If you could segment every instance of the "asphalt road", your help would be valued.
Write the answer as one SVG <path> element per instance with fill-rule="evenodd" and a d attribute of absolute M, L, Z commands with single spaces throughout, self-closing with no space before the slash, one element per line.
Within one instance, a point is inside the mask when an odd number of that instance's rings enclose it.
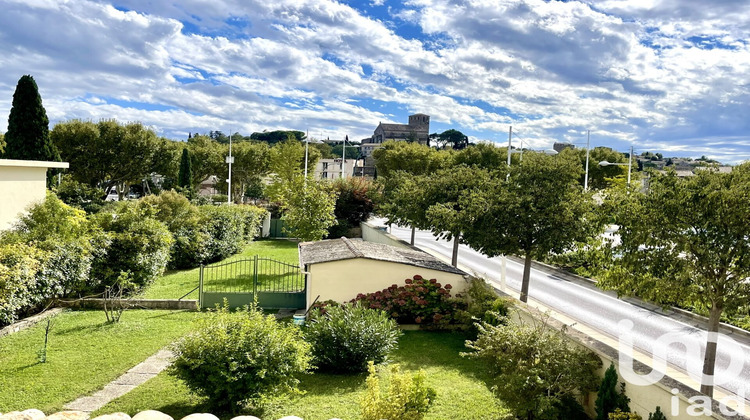
<path fill-rule="evenodd" d="M 614 338 L 624 337 L 622 321 L 632 321 L 632 339 L 634 347 L 650 355 L 655 351 L 664 354 L 667 362 L 699 381 L 707 335 L 706 331 L 672 318 L 662 313 L 649 310 L 616 298 L 597 289 L 573 283 L 543 272 L 532 269 L 530 278 L 529 297 L 552 309 Z M 716 367 L 717 383 L 724 381 L 719 388 L 746 399 L 750 392 L 750 357 L 750 344 L 745 340 L 739 341 L 720 334 Z M 499 286 L 501 275 L 501 257 L 489 258 L 465 245 L 460 245 L 458 263 L 474 271 Z M 415 245 L 423 249 L 437 252 L 450 258 L 452 251 L 452 242 L 438 240 L 429 232 L 417 231 Z M 506 270 L 507 287 L 517 292 L 520 291 L 523 265 L 508 259 Z M 392 226 L 391 233 L 402 240 L 410 241 L 411 229 Z M 728 371 L 731 362 L 735 367 Z"/>

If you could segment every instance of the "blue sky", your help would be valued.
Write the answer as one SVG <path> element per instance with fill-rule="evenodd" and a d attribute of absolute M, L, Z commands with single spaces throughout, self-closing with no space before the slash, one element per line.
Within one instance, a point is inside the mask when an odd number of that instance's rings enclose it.
<path fill-rule="evenodd" d="M 431 133 L 457 128 L 476 141 L 506 142 L 509 125 L 532 148 L 549 149 L 556 140 L 583 145 L 590 129 L 592 145 L 657 152 L 669 156 L 710 157 L 734 164 L 750 158 L 750 2 L 739 0 L 665 0 L 593 0 L 554 2 L 538 0 L 374 0 L 337 2 L 328 0 L 101 0 L 0 0 L 0 131 L 5 131 L 15 85 L 23 74 L 34 75 L 52 124 L 73 118 L 141 121 L 169 139 L 185 139 L 188 132 L 242 132 L 282 129 L 308 130 L 311 137 L 360 139 L 371 135 L 379 121 L 405 123 L 410 113 L 431 115 Z"/>

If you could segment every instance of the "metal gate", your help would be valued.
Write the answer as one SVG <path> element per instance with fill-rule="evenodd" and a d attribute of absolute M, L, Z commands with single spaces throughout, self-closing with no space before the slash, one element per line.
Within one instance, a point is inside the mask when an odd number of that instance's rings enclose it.
<path fill-rule="evenodd" d="M 301 309 L 306 307 L 306 281 L 304 275 L 298 266 L 272 259 L 256 257 L 200 267 L 199 296 L 199 304 L 201 308 L 221 306 L 225 298 L 231 308 L 240 307 L 252 303 L 257 296 L 258 305 L 262 308 L 284 308 Z"/>

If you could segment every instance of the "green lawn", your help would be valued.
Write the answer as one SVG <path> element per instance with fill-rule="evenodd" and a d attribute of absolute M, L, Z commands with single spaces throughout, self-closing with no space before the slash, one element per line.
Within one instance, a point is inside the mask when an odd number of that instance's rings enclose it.
<path fill-rule="evenodd" d="M 166 273 L 152 284 L 145 292 L 143 297 L 147 299 L 178 299 L 198 286 L 199 280 L 199 268 L 185 270 L 173 270 Z M 245 258 L 251 258 L 256 255 L 298 265 L 298 255 L 297 242 L 282 239 L 280 240 L 260 240 L 249 243 L 242 252 L 226 259 L 222 262 L 227 262 Z M 186 299 L 197 299 L 197 290 L 186 297 Z"/>
<path fill-rule="evenodd" d="M 28 330 L 0 338 L 0 412 L 36 408 L 48 413 L 59 411 L 64 404 L 99 389 L 162 348 L 188 332 L 193 326 L 193 320 L 202 315 L 196 312 L 156 310 L 132 310 L 124 313 L 119 324 L 107 324 L 103 311 L 68 311 L 54 318 L 48 344 L 47 363 L 39 363 L 37 353 L 43 346 L 45 321 Z"/>
<path fill-rule="evenodd" d="M 435 420 L 441 419 L 472 420 L 505 418 L 507 412 L 487 388 L 483 380 L 484 368 L 476 361 L 460 357 L 459 353 L 464 350 L 464 337 L 459 334 L 439 332 L 407 331 L 400 341 L 400 347 L 394 358 L 405 370 L 425 369 L 428 385 L 436 389 L 438 397 L 425 418 Z M 365 374 L 351 375 L 332 375 L 316 373 L 301 377 L 301 388 L 306 394 L 277 401 L 260 416 L 264 419 L 274 420 L 284 416 L 294 415 L 309 420 L 328 420 L 332 418 L 359 419 L 359 401 L 364 391 Z M 196 412 L 210 412 L 201 399 L 192 395 L 180 381 L 163 373 L 94 413 L 93 416 L 120 411 L 133 415 L 142 410 L 151 409 L 158 410 L 177 418 Z M 234 416 L 229 414 L 215 413 L 225 420 Z"/>

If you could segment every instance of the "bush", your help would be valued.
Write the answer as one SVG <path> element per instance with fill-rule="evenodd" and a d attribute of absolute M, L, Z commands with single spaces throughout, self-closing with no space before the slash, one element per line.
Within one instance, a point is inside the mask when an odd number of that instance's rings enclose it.
<path fill-rule="evenodd" d="M 359 294 L 353 301 L 360 302 L 363 306 L 373 309 L 383 310 L 400 323 L 415 323 L 440 328 L 451 324 L 462 323 L 462 318 L 456 316 L 467 308 L 467 304 L 465 300 L 451 298 L 450 292 L 451 284 L 442 285 L 434 279 L 428 280 L 416 274 L 412 279 L 405 279 L 406 285 L 400 287 L 395 284 L 384 290 L 367 294 Z"/>
<path fill-rule="evenodd" d="M 40 261 L 45 258 L 44 252 L 36 248 L 22 244 L 0 244 L 0 325 L 14 323 L 18 318 L 19 313 L 40 303 L 45 298 L 37 293 L 38 285 L 36 276 L 42 265 Z"/>
<path fill-rule="evenodd" d="M 258 235 L 261 224 L 267 212 L 263 209 L 251 206 L 194 206 L 188 199 L 174 191 L 165 191 L 157 196 L 151 195 L 140 200 L 138 206 L 148 215 L 164 223 L 172 234 L 174 241 L 170 251 L 169 268 L 188 268 L 222 259 L 241 250 L 245 243 Z"/>
<path fill-rule="evenodd" d="M 608 420 L 642 420 L 642 417 L 636 413 L 632 413 L 628 411 L 623 411 L 618 408 L 613 412 L 608 414 Z"/>
<path fill-rule="evenodd" d="M 298 380 L 294 376 L 310 369 L 310 345 L 303 340 L 300 329 L 296 325 L 278 323 L 272 315 L 265 316 L 255 305 L 244 310 L 232 313 L 225 307 L 216 311 L 209 317 L 201 320 L 197 331 L 187 336 L 173 346 L 175 357 L 169 373 L 184 381 L 190 390 L 199 395 L 207 397 L 209 403 L 218 409 L 236 411 L 245 402 L 259 408 L 270 399 L 283 393 L 297 391 Z"/>
<path fill-rule="evenodd" d="M 202 222 L 204 218 L 200 210 L 185 197 L 171 189 L 170 191 L 164 191 L 158 195 L 150 195 L 139 200 L 138 207 L 143 209 L 146 214 L 164 223 L 172 234 L 174 241 L 170 249 L 169 268 L 187 268 L 194 267 L 209 260 L 211 254 L 210 247 L 211 239 Z"/>
<path fill-rule="evenodd" d="M 87 288 L 94 251 L 93 243 L 94 237 L 84 211 L 70 207 L 53 194 L 49 192 L 44 202 L 32 206 L 26 215 L 22 216 L 13 231 L 4 235 L 3 243 L 21 243 L 34 246 L 46 252 L 41 261 L 42 265 L 37 273 L 37 286 L 35 291 L 41 299 L 53 298 L 71 295 Z"/>
<path fill-rule="evenodd" d="M 92 221 L 104 232 L 104 236 L 109 245 L 105 253 L 95 258 L 92 268 L 92 276 L 106 286 L 114 285 L 123 272 L 130 273 L 131 281 L 138 287 L 142 287 L 150 283 L 165 270 L 169 257 L 170 248 L 173 242 L 171 235 L 165 224 L 149 217 L 147 213 L 134 202 L 122 202 L 93 216 Z"/>
<path fill-rule="evenodd" d="M 597 420 L 607 420 L 609 414 L 617 410 L 628 412 L 630 399 L 624 394 L 625 383 L 620 383 L 620 389 L 618 392 L 618 376 L 613 362 L 607 369 L 599 387 L 597 398 L 595 402 L 595 407 L 597 415 Z"/>
<path fill-rule="evenodd" d="M 389 367 L 389 383 L 387 389 L 382 389 L 379 376 L 375 369 L 374 365 L 371 361 L 368 365 L 369 374 L 366 380 L 366 393 L 361 402 L 361 420 L 397 419 L 402 420 L 421 420 L 434 400 L 436 395 L 435 391 L 425 385 L 425 373 L 421 370 L 415 374 L 401 373 L 399 365 L 395 364 Z"/>
<path fill-rule="evenodd" d="M 313 355 L 316 366 L 322 370 L 360 372 L 366 370 L 368 361 L 379 363 L 383 362 L 392 351 L 396 349 L 401 332 L 394 320 L 390 319 L 386 313 L 378 310 L 369 309 L 356 305 L 329 306 L 324 314 L 315 310 L 304 332 L 305 338 L 311 343 Z"/>
<path fill-rule="evenodd" d="M 495 392 L 518 417 L 530 419 L 558 419 L 567 399 L 576 399 L 597 388 L 598 380 L 596 372 L 601 365 L 600 359 L 593 353 L 571 346 L 562 334 L 552 329 L 545 323 L 541 322 L 530 325 L 515 325 L 506 321 L 506 325 L 495 326 L 485 322 L 479 323 L 479 334 L 476 340 L 467 342 L 467 347 L 475 351 L 463 355 L 483 360 L 493 377 L 492 384 Z"/>
<path fill-rule="evenodd" d="M 242 216 L 237 212 L 233 210 L 234 206 L 209 206 L 200 206 L 202 218 L 206 231 L 209 236 L 208 255 L 208 262 L 220 260 L 240 251 L 244 243 L 244 228 Z"/>
<path fill-rule="evenodd" d="M 81 209 L 90 214 L 100 211 L 104 204 L 104 191 L 98 188 L 82 183 L 76 181 L 68 174 L 62 175 L 62 182 L 55 188 L 56 194 L 63 202 L 73 207 Z"/>
<path fill-rule="evenodd" d="M 663 413 L 660 408 L 660 406 L 657 406 L 654 413 L 649 413 L 649 420 L 667 420 L 666 416 Z"/>
<path fill-rule="evenodd" d="M 499 297 L 493 288 L 483 280 L 478 278 L 473 278 L 469 288 L 466 292 L 464 297 L 467 302 L 467 307 L 463 321 L 467 326 L 467 333 L 471 338 L 476 338 L 479 331 L 476 322 L 485 322 L 495 326 L 500 325 L 508 314 L 509 303 L 504 299 Z"/>
<path fill-rule="evenodd" d="M 334 210 L 334 214 L 338 223 L 328 228 L 328 238 L 336 238 L 348 235 L 349 230 L 354 227 L 359 227 L 361 221 L 366 221 L 374 210 L 374 202 L 372 198 L 374 188 L 372 182 L 360 177 L 352 177 L 344 179 L 337 179 L 333 185 L 333 189 L 338 192 Z"/>

